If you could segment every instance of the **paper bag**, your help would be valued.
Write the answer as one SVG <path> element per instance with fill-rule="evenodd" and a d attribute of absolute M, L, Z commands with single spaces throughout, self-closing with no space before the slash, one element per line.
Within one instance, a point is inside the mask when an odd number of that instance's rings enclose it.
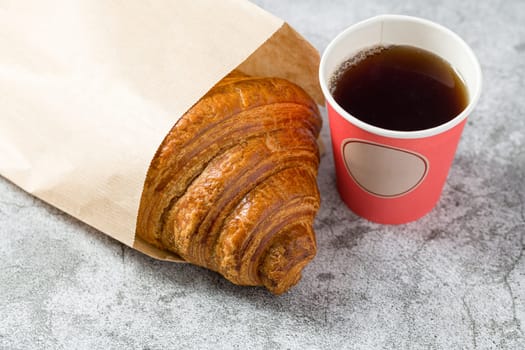
<path fill-rule="evenodd" d="M 232 0 L 159 0 L 153 1 L 131 0 L 102 0 L 10 1 L 0 0 L 0 174 L 30 193 L 129 246 L 156 258 L 179 261 L 179 257 L 152 247 L 134 236 L 139 203 L 147 170 L 158 146 L 176 121 L 218 81 L 236 67 L 251 75 L 276 76 L 286 78 L 300 85 L 318 101 L 322 101 L 317 79 L 319 54 L 286 23 L 248 2 Z"/>

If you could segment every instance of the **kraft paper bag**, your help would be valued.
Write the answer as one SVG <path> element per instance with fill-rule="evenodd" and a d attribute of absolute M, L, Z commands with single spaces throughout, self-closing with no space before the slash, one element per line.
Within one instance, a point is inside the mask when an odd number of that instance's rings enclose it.
<path fill-rule="evenodd" d="M 286 78 L 302 86 L 318 103 L 322 103 L 317 77 L 319 53 L 286 23 L 249 2 L 237 0 L 159 0 L 153 1 L 131 0 L 22 0 L 12 1 L 0 0 L 0 174 L 28 192 L 125 244 L 158 259 L 181 261 L 176 255 L 155 248 L 135 237 L 135 225 L 144 181 L 150 163 L 159 145 L 176 121 L 216 83 L 236 67 L 251 75 L 276 76 Z"/>

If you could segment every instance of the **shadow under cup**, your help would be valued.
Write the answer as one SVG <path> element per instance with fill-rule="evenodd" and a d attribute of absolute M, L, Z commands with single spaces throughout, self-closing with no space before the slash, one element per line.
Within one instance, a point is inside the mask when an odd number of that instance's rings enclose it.
<path fill-rule="evenodd" d="M 466 119 L 479 99 L 482 77 L 479 62 L 469 46 L 457 35 L 444 27 L 429 21 L 414 17 L 394 15 L 382 15 L 364 21 L 352 26 L 337 36 L 328 46 L 321 59 L 319 75 L 321 86 L 326 102 L 330 126 L 338 190 L 342 199 L 350 209 L 360 216 L 372 221 L 387 224 L 400 224 L 418 219 L 430 211 L 438 201 L 458 144 Z M 330 91 L 330 80 L 342 63 L 364 49 L 375 46 L 392 44 L 414 46 L 434 53 L 447 61 L 456 71 L 464 82 L 469 99 L 466 108 L 452 120 L 433 128 L 414 131 L 397 131 L 380 128 L 366 123 L 352 116 L 336 103 Z"/>

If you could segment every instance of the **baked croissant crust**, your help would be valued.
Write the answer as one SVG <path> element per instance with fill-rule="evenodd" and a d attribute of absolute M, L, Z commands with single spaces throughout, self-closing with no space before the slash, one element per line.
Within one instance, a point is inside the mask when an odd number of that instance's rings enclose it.
<path fill-rule="evenodd" d="M 193 106 L 173 127 L 160 146 L 148 171 L 141 200 L 137 224 L 137 234 L 145 241 L 159 248 L 174 252 L 186 261 L 218 272 L 235 284 L 257 286 L 262 285 L 275 294 L 282 294 L 299 281 L 302 269 L 316 255 L 316 242 L 312 224 L 320 204 L 320 199 L 316 181 L 319 158 L 317 139 L 321 126 L 321 118 L 316 104 L 301 88 L 284 79 L 251 77 L 235 71 L 223 79 Z"/>

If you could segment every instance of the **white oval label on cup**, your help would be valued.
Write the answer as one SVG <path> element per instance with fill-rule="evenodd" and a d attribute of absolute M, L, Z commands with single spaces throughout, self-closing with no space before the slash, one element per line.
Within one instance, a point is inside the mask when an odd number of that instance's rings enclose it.
<path fill-rule="evenodd" d="M 374 195 L 381 197 L 395 197 L 403 195 L 415 189 L 422 181 L 425 177 L 428 171 L 428 162 L 424 156 L 414 152 L 356 139 L 347 139 L 342 142 L 342 153 L 347 170 L 356 183 L 364 190 Z"/>

